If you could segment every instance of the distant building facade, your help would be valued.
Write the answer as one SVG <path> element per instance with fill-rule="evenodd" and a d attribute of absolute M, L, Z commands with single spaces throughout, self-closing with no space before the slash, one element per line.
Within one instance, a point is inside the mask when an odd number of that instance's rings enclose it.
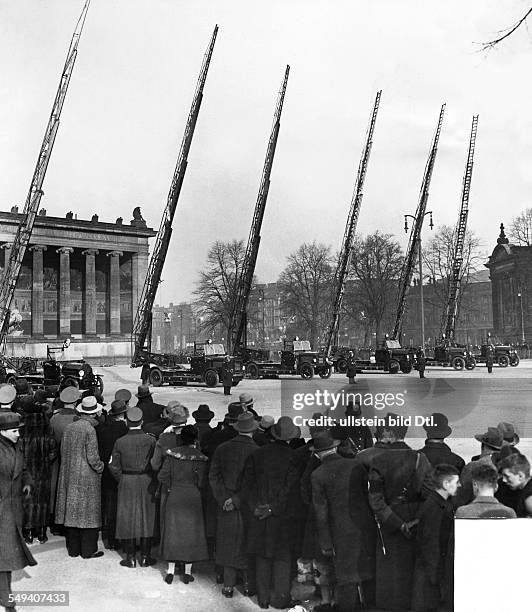
<path fill-rule="evenodd" d="M 520 246 L 511 244 L 505 234 L 503 225 L 501 223 L 497 245 L 494 249 L 486 265 L 491 281 L 493 312 L 493 334 L 499 341 L 517 343 L 529 343 L 532 338 L 532 246 Z"/>
<path fill-rule="evenodd" d="M 29 246 L 24 257 L 11 309 L 17 309 L 22 317 L 21 329 L 8 337 L 6 352 L 11 355 L 46 356 L 46 345 L 70 337 L 72 345 L 68 350 L 68 358 L 83 357 L 127 357 L 130 353 L 130 339 L 132 324 L 146 275 L 148 260 L 148 241 L 156 234 L 145 222 L 137 207 L 129 224 L 124 224 L 120 217 L 113 223 L 101 222 L 96 214 L 90 220 L 78 220 L 71 211 L 64 218 L 48 216 L 43 208 L 36 219 Z M 22 216 L 14 206 L 10 212 L 0 212 L 0 275 L 8 263 L 12 244 Z"/>

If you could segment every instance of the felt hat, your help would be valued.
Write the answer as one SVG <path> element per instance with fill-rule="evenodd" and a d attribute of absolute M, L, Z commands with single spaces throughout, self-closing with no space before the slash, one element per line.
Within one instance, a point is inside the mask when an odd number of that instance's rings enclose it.
<path fill-rule="evenodd" d="M 134 426 L 139 425 L 143 418 L 143 414 L 141 409 L 136 406 L 127 408 L 127 419 L 130 424 Z"/>
<path fill-rule="evenodd" d="M 391 432 L 399 439 L 404 439 L 408 430 L 408 426 L 395 424 L 399 421 L 400 423 L 400 419 L 399 415 L 392 413 L 388 413 L 385 418 L 385 422 L 384 429 Z"/>
<path fill-rule="evenodd" d="M 0 412 L 0 430 L 5 430 L 14 429 L 18 428 L 22 426 L 21 424 L 20 417 L 17 413 L 9 412 Z"/>
<path fill-rule="evenodd" d="M 233 425 L 234 429 L 241 433 L 249 433 L 253 432 L 258 428 L 258 424 L 254 417 L 252 413 L 248 412 L 244 412 L 238 416 L 237 421 Z"/>
<path fill-rule="evenodd" d="M 192 417 L 198 422 L 209 422 L 215 416 L 214 412 L 210 409 L 208 405 L 204 404 L 200 404 L 197 409 L 192 413 Z"/>
<path fill-rule="evenodd" d="M 184 425 L 189 417 L 189 409 L 177 401 L 170 401 L 165 409 L 166 416 L 172 425 Z"/>
<path fill-rule="evenodd" d="M 18 378 L 15 382 L 15 388 L 17 395 L 21 395 L 30 394 L 32 391 L 32 389 L 26 378 Z"/>
<path fill-rule="evenodd" d="M 275 439 L 283 441 L 287 441 L 292 439 L 299 438 L 301 434 L 300 428 L 294 424 L 291 418 L 287 416 L 281 416 L 278 420 L 272 427 L 270 431 L 272 435 Z"/>
<path fill-rule="evenodd" d="M 124 413 L 128 411 L 128 407 L 124 401 L 122 400 L 114 400 L 111 404 L 111 409 L 109 413 L 112 416 L 116 416 Z"/>
<path fill-rule="evenodd" d="M 271 428 L 274 425 L 275 421 L 273 417 L 268 415 L 263 415 L 260 421 L 259 425 L 263 430 L 267 430 Z"/>
<path fill-rule="evenodd" d="M 239 395 L 239 400 L 243 407 L 246 408 L 250 406 L 252 406 L 254 401 L 252 396 L 248 393 L 243 393 Z"/>
<path fill-rule="evenodd" d="M 313 436 L 312 443 L 311 447 L 314 452 L 318 452 L 328 450 L 337 447 L 340 443 L 340 441 L 333 438 L 331 432 L 327 430 L 318 432 Z"/>
<path fill-rule="evenodd" d="M 132 395 L 130 391 L 127 389 L 120 389 L 116 391 L 115 396 L 115 400 L 121 400 L 125 402 L 127 402 L 131 399 Z"/>
<path fill-rule="evenodd" d="M 518 444 L 520 440 L 519 435 L 515 432 L 515 428 L 511 423 L 505 422 L 501 422 L 496 426 L 501 432 L 503 437 L 504 443 L 512 445 Z"/>
<path fill-rule="evenodd" d="M 448 419 L 445 414 L 439 413 L 434 413 L 431 415 L 432 419 L 433 425 L 424 424 L 423 427 L 426 430 L 427 438 L 442 439 L 448 437 L 452 432 L 452 428 L 448 424 Z"/>
<path fill-rule="evenodd" d="M 224 421 L 231 423 L 235 423 L 238 418 L 238 416 L 244 412 L 241 402 L 231 402 L 228 406 L 228 411 L 225 416 Z"/>
<path fill-rule="evenodd" d="M 64 404 L 73 404 L 77 402 L 80 398 L 81 394 L 78 388 L 73 386 L 66 386 L 61 392 L 59 398 Z"/>
<path fill-rule="evenodd" d="M 310 424 L 308 427 L 310 434 L 312 438 L 319 433 L 327 430 L 327 427 L 324 425 L 314 425 L 310 426 Z M 316 421 L 324 416 L 322 413 L 318 412 L 312 414 L 311 420 L 315 422 Z"/>
<path fill-rule="evenodd" d="M 96 398 L 91 395 L 89 396 L 85 396 L 82 400 L 81 404 L 76 407 L 76 410 L 81 414 L 85 414 L 90 415 L 94 414 L 98 412 L 102 409 L 102 406 L 98 404 Z"/>
<path fill-rule="evenodd" d="M 487 446 L 491 448 L 496 450 L 500 450 L 503 444 L 504 439 L 502 432 L 497 428 L 493 427 L 489 427 L 486 433 L 474 435 L 475 439 Z"/>
<path fill-rule="evenodd" d="M 136 394 L 136 397 L 139 399 L 148 398 L 146 397 L 151 397 L 152 394 L 148 385 L 140 385 Z"/>
<path fill-rule="evenodd" d="M 15 400 L 17 393 L 15 388 L 10 384 L 4 384 L 0 386 L 0 404 L 9 404 Z"/>

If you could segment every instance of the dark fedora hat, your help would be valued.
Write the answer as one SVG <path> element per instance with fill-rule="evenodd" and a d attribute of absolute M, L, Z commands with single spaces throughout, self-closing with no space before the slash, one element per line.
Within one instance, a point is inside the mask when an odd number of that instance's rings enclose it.
<path fill-rule="evenodd" d="M 140 385 L 136 394 L 137 398 L 141 399 L 144 398 L 149 397 L 152 395 L 150 389 L 148 385 Z"/>
<path fill-rule="evenodd" d="M 475 439 L 487 446 L 491 448 L 496 450 L 500 450 L 503 444 L 504 439 L 502 432 L 497 428 L 493 427 L 489 427 L 486 433 L 474 435 Z"/>
<path fill-rule="evenodd" d="M 224 419 L 225 422 L 233 423 L 237 421 L 239 415 L 243 413 L 244 410 L 240 402 L 231 402 L 228 406 L 228 411 L 225 416 Z"/>
<path fill-rule="evenodd" d="M 17 395 L 31 394 L 32 390 L 32 389 L 27 379 L 25 378 L 18 378 L 15 382 L 15 388 Z"/>
<path fill-rule="evenodd" d="M 327 430 L 316 433 L 313 437 L 312 441 L 311 448 L 314 452 L 318 452 L 332 449 L 337 447 L 340 443 L 340 441 L 333 438 L 331 432 Z"/>
<path fill-rule="evenodd" d="M 236 421 L 233 425 L 235 430 L 241 433 L 251 433 L 255 431 L 259 427 L 258 423 L 251 412 L 247 411 L 239 415 Z"/>
<path fill-rule="evenodd" d="M 299 438 L 301 434 L 300 428 L 294 424 L 291 418 L 287 416 L 283 416 L 278 419 L 276 424 L 272 426 L 270 430 L 272 435 L 275 439 L 283 441 L 287 441 L 293 439 Z"/>
<path fill-rule="evenodd" d="M 198 422 L 209 422 L 215 416 L 214 412 L 210 409 L 208 405 L 204 404 L 200 404 L 197 409 L 192 413 L 192 417 Z"/>
<path fill-rule="evenodd" d="M 427 434 L 427 438 L 442 439 L 448 437 L 452 432 L 452 428 L 448 424 L 448 419 L 445 414 L 439 413 L 433 413 L 431 416 L 433 425 L 424 424 L 423 427 Z"/>
<path fill-rule="evenodd" d="M 516 432 L 513 424 L 506 422 L 501 422 L 496 426 L 501 432 L 503 437 L 504 443 L 512 445 L 518 444 L 520 440 L 519 436 Z"/>
<path fill-rule="evenodd" d="M 387 413 L 385 419 L 385 424 L 383 425 L 383 429 L 391 432 L 399 439 L 404 439 L 408 431 L 408 426 L 400 424 L 396 424 L 400 419 L 399 415 L 392 413 Z"/>
<path fill-rule="evenodd" d="M 112 416 L 117 416 L 124 413 L 128 411 L 128 407 L 125 402 L 124 400 L 118 399 L 114 400 L 111 404 L 111 408 L 109 414 Z"/>
<path fill-rule="evenodd" d="M 0 430 L 16 429 L 22 426 L 21 423 L 20 415 L 16 413 L 10 412 L 0 412 Z"/>

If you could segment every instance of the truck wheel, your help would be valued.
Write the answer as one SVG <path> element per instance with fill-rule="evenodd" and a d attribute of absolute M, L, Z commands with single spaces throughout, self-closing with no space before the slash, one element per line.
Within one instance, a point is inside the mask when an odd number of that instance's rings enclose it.
<path fill-rule="evenodd" d="M 332 367 L 329 365 L 325 365 L 319 372 L 319 376 L 323 379 L 328 379 L 331 375 L 332 371 Z"/>
<path fill-rule="evenodd" d="M 519 365 L 520 361 L 520 359 L 518 355 L 512 355 L 510 358 L 510 366 L 515 367 L 516 367 Z"/>
<path fill-rule="evenodd" d="M 253 380 L 259 379 L 259 368 L 257 364 L 255 363 L 249 363 L 246 367 L 246 372 L 248 375 L 250 379 L 255 379 Z"/>
<path fill-rule="evenodd" d="M 400 366 L 399 362 L 395 359 L 391 359 L 389 362 L 388 366 L 388 370 L 390 374 L 397 374 L 400 370 Z"/>
<path fill-rule="evenodd" d="M 458 371 L 461 370 L 465 369 L 465 361 L 463 357 L 457 356 L 453 358 L 452 363 L 453 368 Z"/>
<path fill-rule="evenodd" d="M 204 378 L 205 382 L 208 387 L 216 387 L 219 381 L 219 377 L 217 372 L 214 370 L 209 370 L 205 373 Z"/>
<path fill-rule="evenodd" d="M 504 354 L 500 355 L 499 354 L 497 361 L 498 361 L 498 365 L 503 368 L 508 367 L 509 363 L 509 359 L 508 355 Z"/>
<path fill-rule="evenodd" d="M 400 364 L 400 368 L 402 373 L 407 374 L 411 373 L 412 369 L 412 365 L 410 362 L 406 361 L 402 361 Z"/>
<path fill-rule="evenodd" d="M 314 368 L 311 364 L 307 363 L 305 363 L 301 365 L 300 370 L 300 374 L 303 379 L 312 379 L 314 375 Z"/>
<path fill-rule="evenodd" d="M 476 360 L 473 358 L 469 358 L 466 362 L 465 366 L 467 370 L 471 371 L 475 369 L 476 365 Z"/>
<path fill-rule="evenodd" d="M 153 386 L 158 387 L 162 385 L 163 383 L 163 376 L 161 371 L 157 368 L 153 368 L 150 372 L 150 384 Z"/>
<path fill-rule="evenodd" d="M 345 374 L 347 370 L 347 361 L 344 359 L 339 359 L 336 364 L 336 371 L 339 373 Z"/>

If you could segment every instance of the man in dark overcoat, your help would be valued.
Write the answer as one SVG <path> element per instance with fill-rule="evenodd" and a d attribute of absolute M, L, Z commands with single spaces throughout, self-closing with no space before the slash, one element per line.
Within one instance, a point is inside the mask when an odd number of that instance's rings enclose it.
<path fill-rule="evenodd" d="M 460 474 L 465 465 L 465 461 L 458 455 L 454 453 L 444 441 L 452 432 L 452 428 L 449 426 L 447 417 L 441 413 L 433 413 L 431 416 L 432 420 L 432 424 L 423 426 L 426 432 L 427 437 L 424 447 L 419 450 L 425 455 L 433 467 L 439 464 L 446 464 L 456 467 Z"/>
<path fill-rule="evenodd" d="M 356 366 L 356 360 L 353 351 L 349 351 L 347 359 L 347 365 L 346 376 L 350 384 L 356 384 L 356 377 L 357 373 Z"/>
<path fill-rule="evenodd" d="M 243 413 L 243 409 L 240 402 L 231 402 L 228 406 L 228 411 L 224 417 L 223 422 L 219 423 L 217 427 L 206 433 L 201 444 L 201 452 L 211 459 L 217 447 L 221 444 L 228 441 L 237 435 L 237 433 L 233 426 L 236 422 L 239 415 Z"/>
<path fill-rule="evenodd" d="M 298 474 L 293 462 L 293 451 L 288 444 L 291 439 L 300 437 L 299 427 L 295 426 L 290 417 L 282 416 L 272 428 L 274 442 L 258 449 L 250 455 L 245 465 L 242 486 L 242 497 L 252 515 L 248 535 L 248 553 L 255 555 L 258 605 L 266 609 L 270 603 L 273 607 L 286 608 L 290 600 L 290 586 L 292 554 L 292 510 L 288 503 L 293 486 L 297 486 Z"/>
<path fill-rule="evenodd" d="M 373 552 L 365 549 L 366 540 L 363 534 L 363 526 L 354 523 L 351 519 L 349 508 L 349 481 L 354 464 L 352 460 L 340 456 L 337 451 L 339 440 L 334 440 L 330 432 L 324 432 L 314 439 L 314 451 L 320 458 L 321 464 L 311 475 L 313 504 L 316 520 L 318 540 L 322 555 L 333 562 L 336 585 L 336 601 L 339 612 L 352 612 L 358 597 L 357 587 L 372 577 L 371 557 Z"/>
<path fill-rule="evenodd" d="M 0 605 L 9 610 L 15 610 L 15 604 L 10 601 L 11 589 L 11 577 L 12 571 L 19 570 L 29 565 L 37 565 L 25 542 L 22 533 L 23 510 L 22 495 L 29 495 L 31 491 L 31 483 L 24 467 L 24 459 L 22 450 L 18 441 L 19 437 L 20 418 L 18 414 L 3 411 L 0 415 Z"/>
<path fill-rule="evenodd" d="M 226 356 L 222 365 L 220 373 L 221 375 L 221 379 L 224 389 L 224 395 L 231 395 L 231 389 L 233 382 L 233 374 L 234 372 L 231 366 L 230 357 Z"/>
<path fill-rule="evenodd" d="M 106 423 L 97 426 L 96 430 L 98 441 L 99 454 L 104 466 L 102 477 L 102 538 L 109 549 L 116 549 L 117 545 L 115 536 L 117 505 L 117 482 L 109 470 L 109 463 L 115 442 L 121 437 L 127 434 L 128 430 L 125 413 L 129 410 L 124 400 L 114 400 L 111 404 L 111 408 Z"/>
<path fill-rule="evenodd" d="M 424 349 L 420 346 L 416 353 L 417 367 L 419 373 L 419 377 L 421 378 L 425 378 L 426 360 Z"/>
<path fill-rule="evenodd" d="M 140 567 L 146 567 L 154 564 L 155 560 L 150 557 L 152 538 L 154 534 L 155 512 L 155 503 L 153 481 L 153 473 L 150 463 L 156 443 L 155 439 L 142 431 L 142 411 L 137 407 L 130 407 L 127 411 L 128 433 L 115 442 L 112 452 L 109 470 L 118 483 L 118 491 L 116 529 L 116 538 L 123 541 L 127 557 L 119 563 L 123 566 L 131 568 L 137 567 L 135 553 L 136 541 L 140 539 Z"/>
<path fill-rule="evenodd" d="M 137 400 L 137 407 L 141 409 L 143 414 L 143 424 L 146 425 L 154 422 L 160 419 L 165 407 L 162 405 L 154 402 L 152 394 L 148 385 L 144 384 L 139 386 L 136 394 Z"/>
<path fill-rule="evenodd" d="M 210 425 L 210 421 L 214 418 L 215 414 L 209 407 L 207 404 L 200 404 L 197 410 L 192 413 L 192 417 L 194 418 L 195 422 L 195 426 L 198 432 L 198 440 L 201 448 L 201 442 L 203 438 L 208 432 L 213 431 Z"/>
<path fill-rule="evenodd" d="M 486 364 L 488 372 L 489 373 L 491 374 L 493 370 L 494 360 L 494 350 L 493 348 L 489 343 L 486 349 Z"/>
<path fill-rule="evenodd" d="M 98 404 L 94 396 L 85 396 L 77 409 L 79 419 L 67 426 L 63 434 L 61 448 L 61 463 L 57 490 L 56 513 L 56 523 L 65 526 L 66 546 L 70 557 L 93 558 L 103 556 L 103 551 L 97 551 L 98 532 L 101 525 L 101 475 L 105 466 L 99 456 L 97 439 L 95 428 L 98 423 L 96 416 L 101 413 L 102 407 Z"/>
<path fill-rule="evenodd" d="M 403 440 L 409 427 L 403 425 L 398 415 L 388 414 L 385 420 L 383 439 L 387 441 L 389 447 L 373 458 L 369 474 L 369 501 L 378 523 L 380 533 L 376 553 L 376 604 L 378 608 L 401 610 L 409 610 L 412 596 L 412 580 L 415 556 L 415 527 L 423 493 L 428 492 L 427 484 L 430 480 L 431 465 L 425 455 L 411 449 Z"/>
<path fill-rule="evenodd" d="M 240 415 L 233 426 L 238 435 L 217 447 L 212 458 L 209 474 L 209 482 L 217 504 L 216 554 L 215 561 L 218 566 L 223 568 L 224 580 L 223 594 L 227 597 L 232 597 L 238 570 L 245 572 L 244 588 L 249 596 L 254 590 L 255 577 L 248 574 L 248 561 L 245 544 L 245 527 L 246 523 L 245 508 L 242 503 L 240 491 L 244 466 L 247 459 L 258 447 L 252 437 L 258 425 L 252 414 L 247 412 Z"/>

